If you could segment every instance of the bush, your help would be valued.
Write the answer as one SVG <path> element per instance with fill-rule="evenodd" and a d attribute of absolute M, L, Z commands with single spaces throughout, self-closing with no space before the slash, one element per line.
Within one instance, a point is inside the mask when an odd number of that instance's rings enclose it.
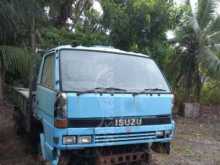
<path fill-rule="evenodd" d="M 201 102 L 202 104 L 211 105 L 220 105 L 220 81 L 210 80 L 208 80 L 204 85 L 202 89 L 201 96 Z"/>

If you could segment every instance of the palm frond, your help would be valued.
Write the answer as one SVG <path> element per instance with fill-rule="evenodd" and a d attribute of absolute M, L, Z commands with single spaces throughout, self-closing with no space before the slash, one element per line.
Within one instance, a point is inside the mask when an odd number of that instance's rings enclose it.
<path fill-rule="evenodd" d="M 210 34 L 208 35 L 212 34 L 212 33 L 220 30 L 220 16 L 219 15 L 215 15 L 217 16 L 211 20 L 210 21 L 209 23 L 204 30 L 206 33 L 206 34 Z"/>
<path fill-rule="evenodd" d="M 196 18 L 198 21 L 198 23 L 201 29 L 204 29 L 208 24 L 211 19 L 213 19 L 213 15 L 215 11 L 216 5 L 216 0 L 198 0 L 198 5 L 196 11 Z"/>
<path fill-rule="evenodd" d="M 190 6 L 190 15 L 186 16 L 186 23 L 192 27 L 195 33 L 199 33 L 201 29 L 200 30 L 200 26 L 195 13 L 193 13 L 192 5 L 188 5 Z"/>
<path fill-rule="evenodd" d="M 200 31 L 200 27 L 196 18 L 194 15 L 190 15 L 192 16 L 188 16 L 186 17 L 187 19 L 185 23 L 189 25 L 193 28 L 194 32 L 198 34 Z"/>
<path fill-rule="evenodd" d="M 206 47 L 202 49 L 201 49 L 199 58 L 198 59 L 198 60 L 200 63 L 203 69 L 205 69 L 208 75 L 213 78 L 219 80 L 220 80 L 220 60 L 216 54 L 212 52 L 210 48 Z"/>
<path fill-rule="evenodd" d="M 214 44 L 209 47 L 215 54 L 220 54 L 220 44 Z"/>
<path fill-rule="evenodd" d="M 207 36 L 207 38 L 212 45 L 212 43 L 219 44 L 220 42 L 220 28 L 219 31 L 213 33 Z"/>

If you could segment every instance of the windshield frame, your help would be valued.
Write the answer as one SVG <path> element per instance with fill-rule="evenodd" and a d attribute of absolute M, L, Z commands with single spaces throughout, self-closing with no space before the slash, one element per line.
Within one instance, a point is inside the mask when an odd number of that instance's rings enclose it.
<path fill-rule="evenodd" d="M 60 91 L 67 93 L 81 93 L 84 91 L 80 90 L 63 90 L 62 76 L 61 61 L 61 52 L 64 50 L 80 51 L 89 52 L 94 52 L 109 53 L 117 55 L 132 56 L 134 56 L 147 59 L 151 59 L 159 70 L 163 78 L 167 85 L 168 89 L 168 91 L 152 91 L 146 92 L 144 93 L 157 94 L 171 94 L 173 93 L 169 83 L 168 82 L 168 81 L 158 65 L 151 57 L 139 54 L 126 53 L 110 51 L 96 50 L 85 49 L 73 48 L 63 48 L 58 50 L 59 70 L 59 75 Z M 116 93 L 125 94 L 135 94 L 139 92 L 125 91 L 116 91 L 118 92 L 114 92 L 114 94 Z M 90 91 L 85 93 L 110 93 L 112 94 L 113 92 L 105 91 Z"/>

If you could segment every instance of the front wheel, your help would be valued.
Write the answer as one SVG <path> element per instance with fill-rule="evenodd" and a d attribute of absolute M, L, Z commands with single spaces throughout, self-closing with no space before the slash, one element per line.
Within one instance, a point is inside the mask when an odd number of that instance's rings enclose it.
<path fill-rule="evenodd" d="M 71 156 L 62 154 L 59 159 L 58 164 L 59 165 L 70 165 L 70 157 Z"/>
<path fill-rule="evenodd" d="M 25 129 L 24 123 L 23 120 L 24 122 L 24 117 L 23 117 L 21 112 L 20 111 L 18 107 L 14 107 L 13 119 L 14 121 L 14 126 L 16 133 L 17 136 L 21 137 L 25 137 L 26 134 Z"/>
<path fill-rule="evenodd" d="M 95 165 L 95 159 L 84 157 L 82 157 L 77 154 L 63 152 L 63 154 L 62 152 L 59 158 L 58 165 Z"/>
<path fill-rule="evenodd" d="M 170 142 L 163 143 L 157 142 L 155 143 L 153 143 L 151 147 L 152 150 L 158 153 L 163 153 L 170 154 L 171 147 Z"/>

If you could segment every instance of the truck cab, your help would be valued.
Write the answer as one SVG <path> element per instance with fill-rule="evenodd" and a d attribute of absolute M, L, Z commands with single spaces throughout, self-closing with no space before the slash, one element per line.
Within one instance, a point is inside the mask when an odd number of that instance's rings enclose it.
<path fill-rule="evenodd" d="M 67 45 L 57 47 L 48 51 L 43 57 L 38 76 L 36 92 L 36 107 L 34 110 L 34 116 L 42 124 L 42 129 L 40 135 L 41 148 L 44 158 L 48 160 L 53 164 L 59 164 L 61 155 L 67 152 L 78 152 L 84 150 L 94 151 L 105 150 L 109 151 L 117 150 L 121 150 L 126 147 L 126 151 L 137 146 L 141 148 L 146 145 L 157 143 L 162 143 L 167 144 L 173 139 L 175 124 L 172 117 L 173 95 L 169 87 L 165 78 L 156 64 L 149 56 L 139 53 L 127 52 L 109 47 L 96 46 L 88 47 Z M 100 158 L 100 164 L 105 164 L 108 159 Z M 125 156 L 129 156 L 129 152 L 126 152 Z"/>

